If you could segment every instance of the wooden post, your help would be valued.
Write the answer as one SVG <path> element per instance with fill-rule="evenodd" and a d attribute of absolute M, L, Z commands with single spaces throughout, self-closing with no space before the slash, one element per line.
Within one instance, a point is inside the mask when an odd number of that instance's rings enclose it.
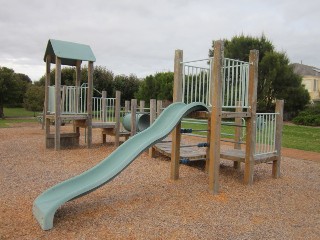
<path fill-rule="evenodd" d="M 129 113 L 130 111 L 130 101 L 126 100 L 125 103 L 125 114 Z"/>
<path fill-rule="evenodd" d="M 235 126 L 235 138 L 234 149 L 242 150 L 241 149 L 241 143 L 240 145 L 241 137 L 242 127 L 238 127 L 243 124 L 242 123 L 241 118 L 237 117 L 239 118 L 235 118 L 235 125 L 239 125 L 237 126 Z M 241 168 L 241 162 L 239 161 L 234 161 L 234 167 L 235 169 L 240 170 Z M 241 102 L 237 102 L 236 112 L 242 112 Z"/>
<path fill-rule="evenodd" d="M 107 121 L 106 115 L 107 117 L 107 111 L 106 106 L 107 108 L 106 104 L 107 98 L 106 100 L 107 96 L 107 92 L 106 91 L 102 91 L 102 100 L 101 98 L 102 102 L 102 121 L 105 122 Z"/>
<path fill-rule="evenodd" d="M 258 74 L 259 50 L 251 50 L 249 57 L 249 80 L 248 101 L 249 107 L 248 111 L 251 113 L 249 117 L 246 122 L 246 150 L 245 161 L 244 182 L 245 184 L 250 185 L 253 183 L 254 158 L 256 138 L 256 117 L 257 95 Z"/>
<path fill-rule="evenodd" d="M 279 114 L 277 115 L 276 116 L 276 129 L 275 142 L 275 146 L 277 153 L 277 160 L 273 161 L 272 172 L 273 179 L 274 178 L 278 178 L 280 177 L 280 173 L 281 155 L 282 135 L 283 125 L 283 116 L 284 100 L 277 100 L 276 103 L 276 107 L 275 112 Z"/>
<path fill-rule="evenodd" d="M 157 116 L 158 118 L 161 113 L 162 111 L 162 100 L 157 100 Z"/>
<path fill-rule="evenodd" d="M 61 59 L 58 57 L 56 57 L 56 61 L 55 80 L 55 150 L 60 150 L 60 137 L 61 119 L 61 74 Z"/>
<path fill-rule="evenodd" d="M 145 101 L 144 100 L 140 100 L 139 109 L 139 110 L 141 113 L 145 112 Z"/>
<path fill-rule="evenodd" d="M 120 91 L 116 91 L 115 111 L 115 146 L 117 147 L 119 146 L 120 132 L 120 119 L 121 97 L 121 93 Z"/>
<path fill-rule="evenodd" d="M 131 136 L 134 136 L 135 135 L 137 130 L 136 127 L 136 120 L 137 104 L 137 99 L 132 99 L 131 102 Z"/>
<path fill-rule="evenodd" d="M 47 119 L 46 115 L 48 114 L 49 98 L 49 94 L 50 78 L 50 71 L 51 59 L 50 55 L 47 55 L 46 60 L 46 72 L 45 89 L 45 98 L 44 107 L 43 122 L 45 123 L 46 135 L 45 133 L 46 142 L 50 132 L 50 120 L 47 121 Z"/>
<path fill-rule="evenodd" d="M 88 63 L 88 83 L 87 102 L 87 140 L 87 144 L 88 148 L 91 148 L 92 142 L 92 104 L 93 86 L 93 63 L 94 62 L 90 61 Z"/>
<path fill-rule="evenodd" d="M 66 87 L 65 84 L 62 88 L 61 104 L 61 108 L 60 108 L 62 113 L 65 111 L 63 110 L 68 110 L 68 109 L 64 107 L 67 106 L 68 106 L 68 99 L 66 100 L 67 85 Z M 66 102 L 67 100 L 67 104 Z M 70 99 L 70 96 L 69 97 Z"/>
<path fill-rule="evenodd" d="M 211 128 L 211 117 L 212 116 L 208 115 L 208 121 L 207 126 L 208 130 L 207 135 L 207 142 L 209 145 L 206 150 L 206 160 L 205 171 L 208 175 L 209 171 L 210 155 L 210 144 Z"/>
<path fill-rule="evenodd" d="M 181 121 L 172 132 L 172 141 L 171 162 L 170 179 L 173 180 L 177 180 L 179 177 L 180 152 L 181 132 Z M 182 100 L 182 67 L 181 62 L 183 62 L 183 51 L 181 50 L 176 50 L 175 52 L 174 65 L 174 81 L 173 98 L 173 102 L 181 102 Z M 160 107 L 158 109 L 158 113 L 161 114 Z"/>
<path fill-rule="evenodd" d="M 154 99 L 150 99 L 150 125 L 155 121 L 156 117 L 156 100 Z M 153 158 L 155 157 L 155 149 L 152 147 L 150 147 L 149 150 L 149 156 Z"/>
<path fill-rule="evenodd" d="M 209 192 L 213 194 L 218 194 L 219 188 L 219 179 L 220 157 L 220 151 L 221 117 L 222 105 L 221 101 L 222 87 L 222 71 L 224 52 L 224 48 L 223 41 L 219 40 L 214 42 L 214 58 L 211 62 L 211 79 L 213 86 L 211 93 L 212 105 L 210 135 L 209 173 Z"/>
<path fill-rule="evenodd" d="M 81 75 L 81 62 L 79 59 L 76 64 L 76 72 L 75 87 L 76 87 L 75 108 L 76 113 L 79 113 L 80 95 L 80 91 L 79 93 L 80 89 Z"/>

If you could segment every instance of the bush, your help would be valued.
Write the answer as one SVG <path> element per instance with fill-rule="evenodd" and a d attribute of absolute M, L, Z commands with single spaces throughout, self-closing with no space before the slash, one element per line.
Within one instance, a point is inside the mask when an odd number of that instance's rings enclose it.
<path fill-rule="evenodd" d="M 300 125 L 315 126 L 320 126 L 320 104 L 315 104 L 317 105 L 307 107 L 306 109 L 298 114 L 298 116 L 293 119 L 293 123 Z"/>

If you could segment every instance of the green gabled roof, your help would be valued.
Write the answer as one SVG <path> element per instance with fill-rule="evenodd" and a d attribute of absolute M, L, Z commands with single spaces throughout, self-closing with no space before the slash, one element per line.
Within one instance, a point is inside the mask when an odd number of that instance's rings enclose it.
<path fill-rule="evenodd" d="M 76 63 L 78 60 L 83 61 L 91 61 L 95 63 L 96 59 L 89 45 L 87 45 L 76 43 L 64 41 L 59 40 L 49 39 L 45 53 L 44 57 L 44 61 L 46 61 L 46 56 L 49 55 L 51 56 L 51 63 L 55 63 L 55 58 L 56 56 L 60 58 L 61 58 L 61 64 L 63 65 L 76 66 Z"/>

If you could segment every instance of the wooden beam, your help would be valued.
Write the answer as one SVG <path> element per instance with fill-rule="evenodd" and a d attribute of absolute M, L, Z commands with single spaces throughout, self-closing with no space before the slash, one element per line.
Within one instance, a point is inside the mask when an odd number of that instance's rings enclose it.
<path fill-rule="evenodd" d="M 139 106 L 139 110 L 141 113 L 145 112 L 145 101 L 144 100 L 140 100 Z"/>
<path fill-rule="evenodd" d="M 272 173 L 273 178 L 278 178 L 280 177 L 280 173 L 281 155 L 282 135 L 283 127 L 283 116 L 284 100 L 277 100 L 276 103 L 276 107 L 275 112 L 279 114 L 277 115 L 276 116 L 276 129 L 275 144 L 275 148 L 277 152 L 277 158 L 274 162 L 273 160 Z"/>
<path fill-rule="evenodd" d="M 115 111 L 115 146 L 117 147 L 119 146 L 120 138 L 120 120 L 121 102 L 121 93 L 120 91 L 116 91 Z"/>
<path fill-rule="evenodd" d="M 172 136 L 172 142 L 171 161 L 171 169 L 170 178 L 171 180 L 175 180 L 179 179 L 179 173 L 180 155 L 180 151 L 181 135 L 180 130 L 181 132 L 181 122 L 179 122 L 174 130 L 173 129 Z"/>
<path fill-rule="evenodd" d="M 172 141 L 171 162 L 171 168 L 170 179 L 173 180 L 177 180 L 179 177 L 180 152 L 181 132 L 181 121 L 172 132 Z M 181 102 L 182 100 L 182 68 L 181 63 L 183 60 L 183 51 L 181 50 L 176 50 L 175 52 L 174 63 L 174 81 L 173 98 L 173 102 Z M 158 116 L 160 115 L 161 111 L 160 106 L 156 108 L 158 108 Z"/>
<path fill-rule="evenodd" d="M 150 125 L 155 121 L 156 117 L 156 103 L 157 105 L 156 99 L 150 99 Z M 149 148 L 149 156 L 153 158 L 155 157 L 155 150 L 153 146 Z"/>
<path fill-rule="evenodd" d="M 246 156 L 245 161 L 244 182 L 245 184 L 250 185 L 253 183 L 254 161 L 254 157 L 256 137 L 256 117 L 257 95 L 258 74 L 259 50 L 251 50 L 249 57 L 249 80 L 248 101 L 249 107 L 248 111 L 251 113 L 251 117 L 247 119 L 246 124 Z"/>
<path fill-rule="evenodd" d="M 209 145 L 209 147 L 207 147 L 206 152 L 206 160 L 205 171 L 208 175 L 209 171 L 210 157 L 210 145 L 211 129 L 211 117 L 212 116 L 208 115 L 208 119 L 207 126 L 208 130 L 207 135 L 207 142 Z"/>
<path fill-rule="evenodd" d="M 182 67 L 181 62 L 183 62 L 183 51 L 181 50 L 175 50 L 174 65 L 174 81 L 173 98 L 173 102 L 181 102 L 182 100 L 182 85 L 183 71 Z"/>
<path fill-rule="evenodd" d="M 76 64 L 76 76 L 75 83 L 76 91 L 76 95 L 75 108 L 77 114 L 79 112 L 80 96 L 81 74 L 81 62 L 79 59 Z"/>
<path fill-rule="evenodd" d="M 209 163 L 209 192 L 213 194 L 218 194 L 219 190 L 219 179 L 220 157 L 220 151 L 221 117 L 222 105 L 221 101 L 222 87 L 222 70 L 224 54 L 224 48 L 223 41 L 219 40 L 214 42 L 214 58 L 211 62 L 211 77 L 210 81 L 213 86 L 211 94 L 212 103 L 211 122 L 210 146 Z"/>
<path fill-rule="evenodd" d="M 50 135 L 50 119 L 48 122 L 46 116 L 48 113 L 49 99 L 49 95 L 50 77 L 50 71 L 51 59 L 50 55 L 47 55 L 46 60 L 46 72 L 45 89 L 45 98 L 44 107 L 43 111 L 44 111 L 43 117 L 43 121 L 45 124 L 46 133 L 45 135 L 45 139 L 47 139 L 48 135 L 49 133 Z"/>
<path fill-rule="evenodd" d="M 60 117 L 61 113 L 61 59 L 58 57 L 56 57 L 56 61 L 55 80 L 55 150 L 60 150 L 60 137 L 61 119 Z"/>
<path fill-rule="evenodd" d="M 134 136 L 135 135 L 137 130 L 136 127 L 136 122 L 137 118 L 136 120 L 137 104 L 137 99 L 132 99 L 131 102 L 131 136 Z"/>
<path fill-rule="evenodd" d="M 94 70 L 92 61 L 89 61 L 88 64 L 88 83 L 87 102 L 87 112 L 88 116 L 87 123 L 87 144 L 88 148 L 91 148 L 92 142 L 92 106 L 93 88 L 93 72 Z"/>
<path fill-rule="evenodd" d="M 242 124 L 242 119 L 240 117 L 236 117 L 238 118 L 235 118 L 235 125 L 238 125 L 236 126 L 235 127 L 235 136 L 234 141 L 235 139 L 234 148 L 235 149 L 241 150 L 241 144 L 240 144 L 242 128 L 237 126 L 243 125 Z M 235 169 L 240 170 L 241 168 L 241 162 L 239 161 L 234 161 L 234 167 Z M 242 112 L 241 102 L 237 102 L 236 112 Z"/>
<path fill-rule="evenodd" d="M 130 111 L 130 101 L 126 100 L 125 103 L 125 114 L 129 113 Z"/>
<path fill-rule="evenodd" d="M 157 117 L 159 117 L 162 111 L 162 100 L 157 100 Z"/>
<path fill-rule="evenodd" d="M 107 100 L 106 97 L 107 99 L 107 93 L 106 91 L 102 91 L 102 100 L 101 98 L 102 102 L 102 121 L 105 122 L 107 121 L 106 116 L 107 118 L 107 111 L 106 106 L 107 108 L 106 104 Z"/>

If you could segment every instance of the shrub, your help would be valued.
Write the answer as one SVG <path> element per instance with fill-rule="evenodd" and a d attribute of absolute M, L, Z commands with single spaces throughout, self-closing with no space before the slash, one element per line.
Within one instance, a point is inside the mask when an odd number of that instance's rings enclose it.
<path fill-rule="evenodd" d="M 299 125 L 316 126 L 320 126 L 320 104 L 315 104 L 315 105 L 307 107 L 304 111 L 300 112 L 297 117 L 296 116 L 293 120 L 294 123 Z"/>

